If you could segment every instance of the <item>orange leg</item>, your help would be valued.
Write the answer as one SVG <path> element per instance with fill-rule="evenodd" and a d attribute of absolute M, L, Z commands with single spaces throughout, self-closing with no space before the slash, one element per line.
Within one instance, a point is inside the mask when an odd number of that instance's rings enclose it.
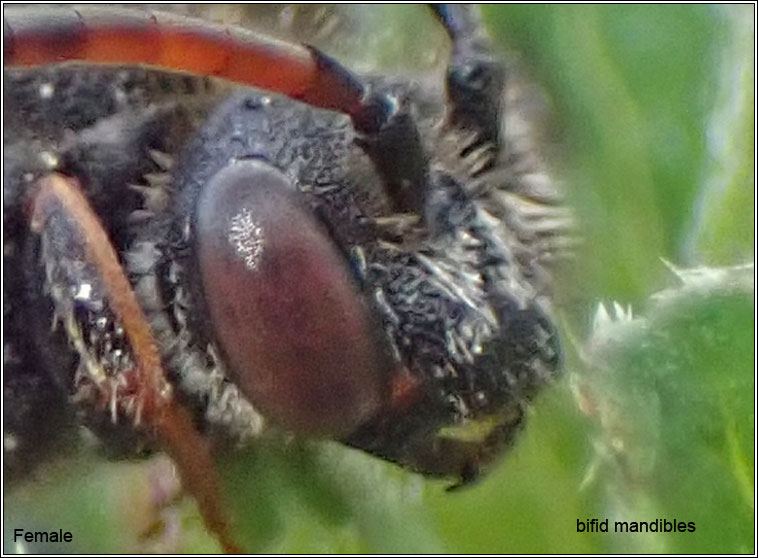
<path fill-rule="evenodd" d="M 267 38 L 248 30 L 211 24 L 206 22 L 167 13 L 86 6 L 81 7 L 4 9 L 4 66 L 33 66 L 74 61 L 103 64 L 141 64 L 217 77 L 277 92 L 319 107 L 337 110 L 353 115 L 360 111 L 365 91 L 359 80 L 344 68 L 316 50 L 308 47 Z"/>
<path fill-rule="evenodd" d="M 184 486 L 196 499 L 208 529 L 216 535 L 226 552 L 235 552 L 239 550 L 229 536 L 227 519 L 221 502 L 219 478 L 210 452 L 209 443 L 195 429 L 190 416 L 173 396 L 172 387 L 166 378 L 157 345 L 147 321 L 108 237 L 97 216 L 82 193 L 76 180 L 59 174 L 50 174 L 37 182 L 30 206 L 32 230 L 43 238 L 49 223 L 57 221 L 57 241 L 65 235 L 65 246 L 83 255 L 83 264 L 93 271 L 99 285 L 88 284 L 88 289 L 100 289 L 110 311 L 122 328 L 129 348 L 133 365 L 118 381 L 93 382 L 100 398 L 114 401 L 117 411 L 124 413 L 149 435 L 155 438 L 175 462 Z M 80 339 L 78 344 L 73 342 L 82 359 L 90 358 Z"/>

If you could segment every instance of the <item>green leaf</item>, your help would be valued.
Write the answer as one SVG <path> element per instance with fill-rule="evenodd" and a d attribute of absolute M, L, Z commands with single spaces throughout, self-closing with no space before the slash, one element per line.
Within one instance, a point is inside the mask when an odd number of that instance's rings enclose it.
<path fill-rule="evenodd" d="M 643 315 L 635 317 L 619 309 L 609 312 L 599 307 L 594 332 L 584 349 L 589 368 L 577 373 L 578 390 L 597 423 L 597 458 L 602 465 L 595 481 L 604 485 L 611 516 L 624 521 L 649 521 L 661 518 L 695 523 L 695 532 L 658 534 L 642 540 L 637 534 L 616 537 L 617 551 L 628 551 L 631 545 L 642 552 L 707 553 L 749 553 L 753 552 L 754 506 L 754 382 L 752 357 L 754 345 L 754 269 L 752 265 L 734 268 L 675 270 L 680 285 L 652 296 Z"/>

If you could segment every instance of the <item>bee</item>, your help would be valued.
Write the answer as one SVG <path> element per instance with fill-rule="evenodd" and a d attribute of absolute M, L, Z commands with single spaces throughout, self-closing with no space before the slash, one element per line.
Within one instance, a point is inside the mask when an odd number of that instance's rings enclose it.
<path fill-rule="evenodd" d="M 67 425 L 82 424 L 122 455 L 155 446 L 173 458 L 187 490 L 196 497 L 207 526 L 227 550 L 234 550 L 211 456 L 214 443 L 250 441 L 271 428 L 306 437 L 333 439 L 426 476 L 452 479 L 452 489 L 476 481 L 510 446 L 523 425 L 528 402 L 560 371 L 561 350 L 551 306 L 552 262 L 558 257 L 568 215 L 535 150 L 519 109 L 519 90 L 472 6 L 431 6 L 452 47 L 442 79 L 354 71 L 313 46 L 277 41 L 245 29 L 160 12 L 106 8 L 7 8 L 4 14 L 4 425 L 6 474 L 24 473 Z"/>

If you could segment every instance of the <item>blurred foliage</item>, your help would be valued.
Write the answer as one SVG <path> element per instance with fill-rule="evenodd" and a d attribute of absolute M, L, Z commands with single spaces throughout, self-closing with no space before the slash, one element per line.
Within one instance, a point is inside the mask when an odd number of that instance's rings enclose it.
<path fill-rule="evenodd" d="M 597 297 L 639 302 L 655 287 L 664 286 L 666 272 L 658 261 L 661 256 L 685 264 L 704 263 L 705 254 L 686 250 L 702 215 L 697 212 L 704 188 L 719 189 L 722 199 L 709 201 L 720 206 L 720 218 L 733 224 L 738 241 L 725 235 L 721 243 L 740 247 L 730 260 L 706 260 L 712 263 L 731 263 L 752 257 L 754 180 L 752 175 L 753 131 L 753 34 L 751 8 L 718 8 L 706 5 L 692 6 L 545 6 L 514 6 L 488 11 L 495 29 L 502 30 L 502 38 L 520 52 L 526 66 L 549 92 L 563 165 L 562 172 L 591 247 L 578 267 L 583 270 L 576 282 Z M 719 165 L 735 170 L 733 176 L 709 176 Z M 728 120 L 721 116 L 726 109 L 736 114 Z M 728 204 L 732 196 L 745 203 Z"/>
<path fill-rule="evenodd" d="M 537 400 L 522 438 L 496 471 L 473 488 L 448 494 L 444 483 L 426 480 L 358 452 L 330 443 L 268 440 L 242 453 L 224 457 L 221 469 L 236 521 L 235 534 L 246 550 L 272 552 L 448 552 L 461 553 L 754 552 L 754 276 L 752 267 L 669 269 L 662 258 L 681 266 L 732 266 L 752 261 L 754 250 L 754 6 L 660 5 L 490 5 L 483 9 L 493 34 L 544 92 L 549 114 L 545 149 L 580 223 L 583 242 L 575 269 L 563 278 L 560 296 L 567 357 L 567 376 Z M 154 538 L 138 538 L 156 512 L 149 507 L 158 462 L 106 464 L 87 457 L 65 468 L 50 468 L 38 481 L 6 495 L 4 550 L 15 551 L 8 535 L 13 525 L 73 529 L 77 544 L 59 550 L 95 552 L 160 549 L 202 552 L 218 549 L 203 531 L 191 500 L 181 499 Z M 350 17 L 371 29 L 334 42 L 333 54 L 385 66 L 415 56 L 419 63 L 434 64 L 445 41 L 414 5 L 372 12 L 375 7 L 350 7 Z M 696 533 L 628 535 L 576 533 L 577 521 L 591 518 L 646 521 L 662 518 L 696 522 Z"/>

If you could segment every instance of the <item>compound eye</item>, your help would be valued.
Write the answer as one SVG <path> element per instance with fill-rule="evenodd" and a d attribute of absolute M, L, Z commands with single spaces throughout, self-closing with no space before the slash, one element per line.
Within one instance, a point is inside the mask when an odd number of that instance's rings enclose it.
<path fill-rule="evenodd" d="M 348 434 L 376 412 L 383 398 L 384 388 L 381 353 L 368 308 L 351 278 L 346 262 L 288 179 L 280 171 L 260 160 L 235 161 L 214 176 L 201 193 L 195 216 L 197 258 L 204 298 L 210 317 L 210 325 L 223 354 L 231 376 L 244 395 L 271 420 L 297 433 L 338 437 Z"/>

